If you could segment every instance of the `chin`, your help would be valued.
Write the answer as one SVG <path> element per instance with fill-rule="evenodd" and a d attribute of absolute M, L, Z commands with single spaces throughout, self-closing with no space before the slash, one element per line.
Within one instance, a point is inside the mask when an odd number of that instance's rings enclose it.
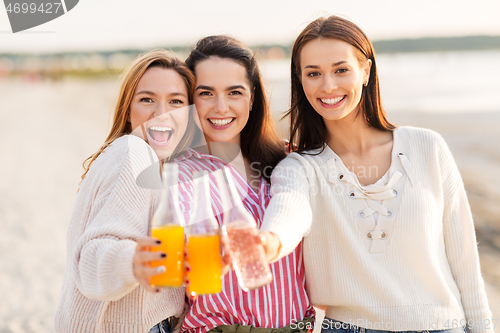
<path fill-rule="evenodd" d="M 158 158 L 161 160 L 165 159 L 169 157 L 173 154 L 174 150 L 173 148 L 169 147 L 164 148 L 154 147 L 153 145 L 153 150 L 154 150 Z"/>

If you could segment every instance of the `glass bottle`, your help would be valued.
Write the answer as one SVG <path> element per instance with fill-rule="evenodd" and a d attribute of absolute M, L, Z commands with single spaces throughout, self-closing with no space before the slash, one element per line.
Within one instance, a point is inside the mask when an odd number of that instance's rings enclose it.
<path fill-rule="evenodd" d="M 209 181 L 208 172 L 193 172 L 194 192 L 194 205 L 188 227 L 188 258 L 190 269 L 188 273 L 189 287 L 189 291 L 192 295 L 211 294 L 220 292 L 222 288 L 221 281 L 221 251 L 219 229 L 219 225 L 213 213 L 210 197 Z"/>
<path fill-rule="evenodd" d="M 168 256 L 163 260 L 151 262 L 151 267 L 156 267 L 163 265 L 167 268 L 164 273 L 151 277 L 150 284 L 154 287 L 180 287 L 183 283 L 184 257 L 185 236 L 184 229 L 184 219 L 180 209 L 178 197 L 178 165 L 173 163 L 167 163 L 163 164 L 162 177 L 163 186 L 160 203 L 153 217 L 152 226 L 152 237 L 159 239 L 162 243 L 156 247 L 152 247 L 151 251 L 162 251 Z"/>
<path fill-rule="evenodd" d="M 247 211 L 242 202 L 238 193 L 232 177 L 231 172 L 228 168 L 224 168 L 225 180 L 227 184 L 230 200 L 232 204 L 230 211 L 224 214 L 224 220 L 223 231 L 229 240 L 229 246 L 233 260 L 232 264 L 238 279 L 240 287 L 245 291 L 256 289 L 272 282 L 273 277 L 262 245 L 258 239 L 258 231 L 256 223 L 252 215 Z"/>

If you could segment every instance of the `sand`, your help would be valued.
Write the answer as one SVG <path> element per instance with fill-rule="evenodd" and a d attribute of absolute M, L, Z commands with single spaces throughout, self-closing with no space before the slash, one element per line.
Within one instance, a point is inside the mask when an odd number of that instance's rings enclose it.
<path fill-rule="evenodd" d="M 110 111 L 119 87 L 115 78 L 95 80 L 69 79 L 57 82 L 44 81 L 40 82 L 17 79 L 0 79 L 0 113 L 3 125 L 0 134 L 0 149 L 2 156 L 0 167 L 0 303 L 0 333 L 36 332 L 41 333 L 53 332 L 53 319 L 59 299 L 66 254 L 65 247 L 67 227 L 82 171 L 81 162 L 99 148 L 106 137 Z M 389 112 L 389 117 L 396 123 L 430 128 L 442 134 L 450 146 L 464 178 L 476 223 L 482 267 L 494 318 L 500 318 L 500 183 L 500 150 L 499 113 L 471 114 L 446 114 Z M 273 98 L 273 104 L 276 109 L 284 109 L 284 99 Z M 287 85 L 277 85 L 274 90 L 275 96 L 287 90 Z"/>

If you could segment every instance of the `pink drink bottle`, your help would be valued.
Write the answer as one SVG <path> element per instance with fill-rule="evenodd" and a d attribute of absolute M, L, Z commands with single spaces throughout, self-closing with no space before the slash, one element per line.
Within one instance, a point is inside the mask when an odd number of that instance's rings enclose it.
<path fill-rule="evenodd" d="M 245 291 L 256 289 L 272 282 L 272 274 L 261 243 L 257 239 L 258 232 L 256 223 L 252 215 L 247 211 L 242 202 L 233 181 L 230 169 L 224 168 L 225 184 L 229 194 L 229 200 L 227 201 L 232 203 L 231 209 L 224 214 L 224 221 L 223 230 L 224 234 L 228 236 L 230 249 L 233 260 L 233 267 L 237 276 L 240 287 Z M 224 189 L 220 188 L 221 195 L 224 195 Z"/>

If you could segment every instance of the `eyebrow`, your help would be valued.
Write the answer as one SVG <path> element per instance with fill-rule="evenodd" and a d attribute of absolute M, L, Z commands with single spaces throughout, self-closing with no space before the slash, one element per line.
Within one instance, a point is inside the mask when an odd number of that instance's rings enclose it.
<path fill-rule="evenodd" d="M 142 90 L 138 92 L 137 91 L 136 95 L 144 94 L 153 95 L 151 96 L 155 96 L 157 95 L 153 92 L 146 90 Z M 182 96 L 187 97 L 187 95 L 181 92 L 172 92 L 174 93 L 170 93 L 169 96 Z"/>
<path fill-rule="evenodd" d="M 340 61 L 332 64 L 332 67 L 338 66 L 344 63 L 347 63 L 347 61 L 343 60 Z M 316 69 L 320 67 L 316 65 L 308 65 L 303 68 L 307 69 L 305 68 L 311 68 Z"/>
<path fill-rule="evenodd" d="M 214 88 L 210 86 L 200 85 L 198 86 L 197 86 L 195 90 L 205 90 L 214 91 Z M 234 85 L 226 88 L 227 91 L 232 90 L 239 89 L 246 90 L 246 88 L 242 85 Z"/>
<path fill-rule="evenodd" d="M 155 96 L 156 94 L 153 92 L 145 90 L 142 90 L 138 92 L 137 91 L 136 95 L 143 94 L 147 94 Z"/>
<path fill-rule="evenodd" d="M 202 85 L 200 85 L 196 87 L 195 90 L 207 90 L 212 91 L 214 90 L 213 87 Z"/>
<path fill-rule="evenodd" d="M 187 95 L 181 92 L 174 92 L 169 95 L 171 96 L 183 96 L 187 98 Z"/>

